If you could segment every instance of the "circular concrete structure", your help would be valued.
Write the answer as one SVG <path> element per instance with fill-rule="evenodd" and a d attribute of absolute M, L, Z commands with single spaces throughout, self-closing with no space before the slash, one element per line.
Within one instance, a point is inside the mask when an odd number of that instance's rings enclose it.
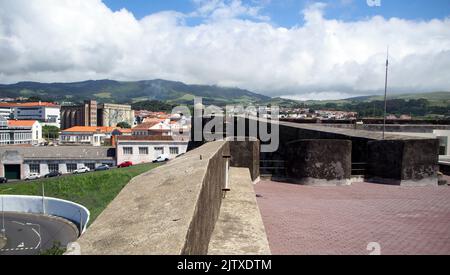
<path fill-rule="evenodd" d="M 289 150 L 285 152 L 286 158 L 287 174 L 290 181 L 301 184 L 310 185 L 349 185 L 351 177 L 352 147 L 351 141 L 347 140 L 299 140 L 288 143 Z"/>

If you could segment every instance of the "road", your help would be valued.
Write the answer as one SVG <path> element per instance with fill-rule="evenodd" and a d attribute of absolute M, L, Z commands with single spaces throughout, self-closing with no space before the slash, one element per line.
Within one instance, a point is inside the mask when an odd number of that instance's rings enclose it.
<path fill-rule="evenodd" d="M 52 247 L 55 241 L 59 241 L 62 246 L 66 247 L 68 243 L 75 241 L 78 237 L 78 231 L 75 225 L 67 221 L 60 218 L 31 214 L 14 213 L 5 213 L 5 227 L 7 239 L 7 243 L 5 247 L 0 250 L 0 255 L 35 255 L 40 253 L 41 249 L 44 251 Z M 2 216 L 0 212 L 0 231 L 2 228 Z"/>

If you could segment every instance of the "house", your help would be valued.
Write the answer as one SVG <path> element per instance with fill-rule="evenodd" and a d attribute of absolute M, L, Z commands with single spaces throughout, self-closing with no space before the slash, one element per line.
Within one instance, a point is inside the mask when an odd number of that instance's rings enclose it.
<path fill-rule="evenodd" d="M 167 136 L 180 135 L 189 136 L 191 128 L 190 121 L 184 117 L 173 117 L 166 119 L 146 119 L 145 122 L 139 125 L 132 129 L 133 136 Z"/>
<path fill-rule="evenodd" d="M 8 120 L 8 127 L 11 129 L 27 129 L 31 130 L 32 134 L 31 138 L 33 146 L 34 145 L 38 145 L 44 142 L 43 137 L 42 125 L 36 120 Z"/>
<path fill-rule="evenodd" d="M 186 153 L 188 146 L 188 140 L 183 140 L 175 139 L 170 136 L 152 136 L 119 136 L 117 142 L 117 148 L 116 152 L 118 165 L 126 161 L 130 161 L 134 164 L 147 163 L 151 162 L 163 154 L 168 155 L 169 159 L 173 159 L 182 154 Z"/>
<path fill-rule="evenodd" d="M 90 126 L 76 126 L 65 130 L 61 132 L 60 143 L 64 145 L 80 145 L 103 146 L 105 139 L 110 139 L 113 131 L 116 129 L 112 127 L 106 127 L 100 126 L 102 127 Z"/>

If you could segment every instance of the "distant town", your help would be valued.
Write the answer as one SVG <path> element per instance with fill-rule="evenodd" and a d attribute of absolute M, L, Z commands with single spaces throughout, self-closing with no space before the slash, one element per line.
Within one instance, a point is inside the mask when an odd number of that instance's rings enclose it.
<path fill-rule="evenodd" d="M 191 119 L 182 115 L 171 115 L 164 112 L 153 112 L 142 110 L 132 110 L 130 105 L 108 104 L 97 104 L 95 100 L 85 101 L 82 105 L 66 106 L 48 102 L 25 102 L 21 98 L 17 100 L 2 99 L 0 105 L 0 152 L 3 156 L 0 177 L 4 177 L 10 180 L 34 179 L 55 173 L 73 173 L 86 168 L 92 170 L 105 165 L 109 167 L 122 164 L 131 163 L 137 164 L 157 161 L 160 156 L 165 160 L 172 159 L 186 152 L 190 135 Z M 50 147 L 59 147 L 55 151 Z"/>

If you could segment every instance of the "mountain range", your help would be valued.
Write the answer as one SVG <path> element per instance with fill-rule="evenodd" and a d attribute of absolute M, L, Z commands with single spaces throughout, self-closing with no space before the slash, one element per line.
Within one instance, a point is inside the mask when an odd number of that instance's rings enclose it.
<path fill-rule="evenodd" d="M 130 104 L 142 101 L 157 100 L 172 104 L 192 104 L 194 97 L 202 97 L 204 104 L 210 104 L 221 105 L 240 103 L 244 104 L 263 101 L 270 100 L 270 97 L 257 94 L 244 89 L 204 85 L 189 85 L 179 82 L 157 79 L 155 80 L 128 82 L 124 82 L 109 80 L 103 80 L 68 83 L 53 83 L 21 82 L 9 85 L 0 85 L 0 97 L 10 97 L 14 98 L 21 97 L 37 97 L 43 100 L 49 100 L 61 102 L 70 102 L 77 103 L 89 99 L 95 99 L 100 102 L 115 103 L 125 103 Z"/>
<path fill-rule="evenodd" d="M 257 105 L 265 105 L 270 104 L 285 107 L 295 107 L 301 104 L 312 105 L 324 105 L 332 103 L 338 105 L 365 103 L 384 100 L 383 96 L 371 96 L 357 97 L 341 100 L 309 101 L 303 102 L 281 98 L 273 98 L 242 89 L 207 85 L 190 85 L 180 82 L 158 79 L 150 80 L 129 82 L 109 80 L 93 80 L 69 83 L 54 83 L 22 82 L 6 85 L 0 83 L 0 97 L 6 97 L 15 98 L 19 97 L 38 98 L 44 101 L 52 101 L 72 103 L 78 103 L 90 99 L 95 99 L 99 102 L 128 104 L 156 100 L 173 105 L 184 104 L 192 104 L 194 97 L 203 97 L 203 104 L 223 106 L 227 104 L 240 104 L 247 105 L 251 103 Z M 450 92 L 434 92 L 430 93 L 394 95 L 388 99 L 401 99 L 405 100 L 418 99 L 426 99 L 433 106 L 445 107 L 450 105 Z"/>

